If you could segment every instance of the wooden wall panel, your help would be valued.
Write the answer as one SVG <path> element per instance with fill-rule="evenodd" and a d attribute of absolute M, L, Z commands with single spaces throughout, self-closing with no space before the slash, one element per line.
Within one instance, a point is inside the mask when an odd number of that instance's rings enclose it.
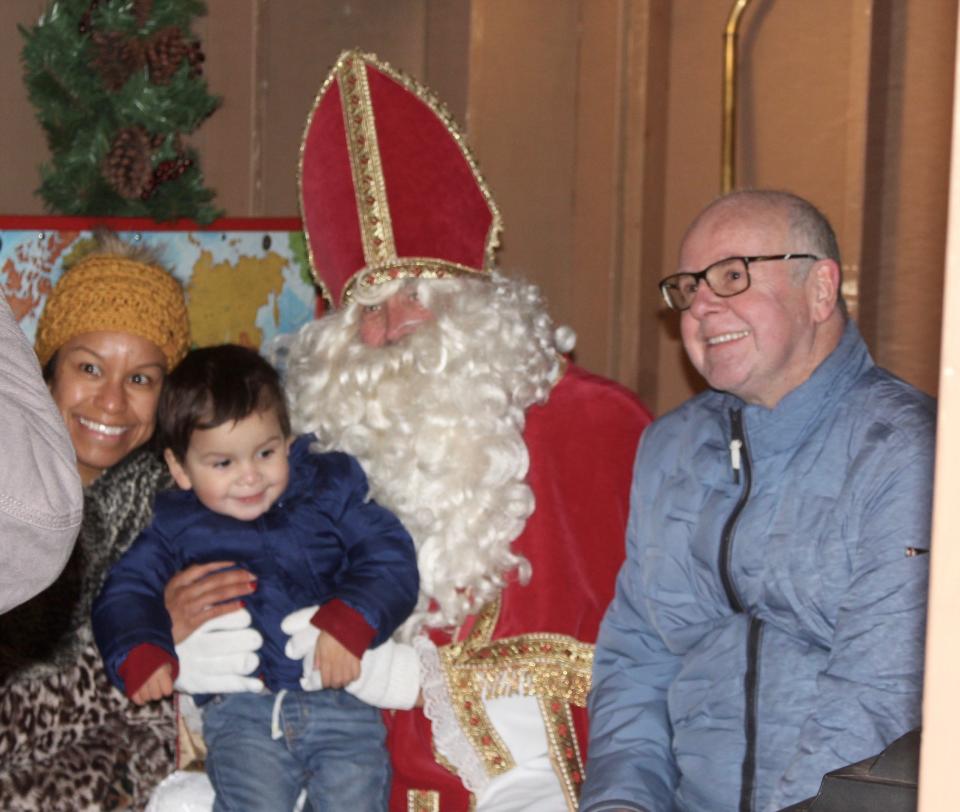
<path fill-rule="evenodd" d="M 664 241 L 667 139 L 667 120 L 665 114 L 669 93 L 668 71 L 670 50 L 670 0 L 644 0 L 628 4 L 626 26 L 626 68 L 623 185 L 621 285 L 619 304 L 615 312 L 618 320 L 619 346 L 616 379 L 635 390 L 652 408 L 657 403 L 659 347 L 664 335 L 659 318 L 662 306 L 657 284 L 667 266 L 667 247 Z"/>
<path fill-rule="evenodd" d="M 651 48 L 651 20 L 656 13 L 658 43 L 666 43 L 667 3 L 644 0 L 528 0 L 522 4 L 500 0 L 475 0 L 473 5 L 469 92 L 469 137 L 504 215 L 505 229 L 500 266 L 535 281 L 546 294 L 552 316 L 578 331 L 576 358 L 582 365 L 636 388 L 643 379 L 647 396 L 652 396 L 656 374 L 641 374 L 641 353 L 652 353 L 656 337 L 641 313 L 655 288 L 640 283 L 644 261 L 658 256 L 660 235 L 649 230 L 658 223 L 662 194 L 663 129 L 658 113 L 651 114 L 650 101 L 663 102 L 663 73 L 666 48 Z M 654 63 L 656 79 L 649 74 Z"/>
<path fill-rule="evenodd" d="M 256 90 L 258 82 L 258 19 L 259 3 L 255 0 L 208 0 L 208 14 L 197 21 L 194 32 L 201 40 L 205 54 L 204 71 L 211 92 L 221 97 L 221 107 L 191 135 L 190 142 L 200 153 L 200 164 L 206 184 L 216 192 L 216 204 L 231 216 L 247 216 L 259 213 L 255 202 L 259 193 L 257 169 L 260 157 L 257 124 Z"/>
<path fill-rule="evenodd" d="M 505 216 L 502 265 L 542 284 L 554 315 L 579 331 L 578 360 L 639 390 L 659 413 L 677 404 L 702 385 L 682 356 L 675 317 L 661 310 L 655 281 L 674 265 L 678 243 L 689 220 L 719 189 L 722 30 L 732 2 L 703 3 L 695 0 L 309 0 L 208 0 L 208 16 L 196 25 L 208 57 L 205 69 L 212 91 L 225 97 L 223 106 L 194 136 L 206 178 L 228 215 L 285 216 L 297 214 L 295 169 L 303 123 L 323 75 L 343 47 L 371 49 L 434 88 L 466 130 Z M 860 324 L 879 361 L 931 392 L 936 386 L 950 100 L 957 0 L 904 4 L 891 0 L 807 1 L 754 0 L 743 18 L 739 182 L 793 188 L 821 205 L 837 226 L 850 278 L 860 276 Z M 40 213 L 42 205 L 33 193 L 46 148 L 22 83 L 16 23 L 33 24 L 47 0 L 7 0 L 9 25 L 0 29 L 0 97 L 7 113 L 0 156 L 0 212 Z"/>
<path fill-rule="evenodd" d="M 0 214 L 39 214 L 44 212 L 42 201 L 35 193 L 40 184 L 39 165 L 49 157 L 44 134 L 36 118 L 33 106 L 29 102 L 23 80 L 23 72 L 20 57 L 24 41 L 17 26 L 31 27 L 36 23 L 47 5 L 46 0 L 6 0 L 3 5 L 4 25 L 0 26 L 0 107 L 3 111 L 3 123 L 0 138 Z"/>
<path fill-rule="evenodd" d="M 317 92 L 327 72 L 342 49 L 354 47 L 370 51 L 422 78 L 425 65 L 425 0 L 353 0 L 348 3 L 318 3 L 313 0 L 286 0 L 282 3 L 264 4 L 260 40 L 264 53 L 259 91 L 262 95 L 263 115 L 261 130 L 263 157 L 262 176 L 264 212 L 272 214 L 297 214 L 296 170 L 303 127 Z"/>
<path fill-rule="evenodd" d="M 500 257 L 500 266 L 540 284 L 548 296 L 553 314 L 561 321 L 574 324 L 570 274 L 573 238 L 573 186 L 576 152 L 577 68 L 579 5 L 575 0 L 475 0 L 472 7 L 468 105 L 469 139 L 505 221 Z"/>
<path fill-rule="evenodd" d="M 876 2 L 871 77 L 871 101 L 867 153 L 867 175 L 864 199 L 864 265 L 861 284 L 863 330 L 877 361 L 926 391 L 936 393 L 939 370 L 939 346 L 950 149 L 952 88 L 957 10 L 956 0 L 939 0 L 927 3 Z"/>

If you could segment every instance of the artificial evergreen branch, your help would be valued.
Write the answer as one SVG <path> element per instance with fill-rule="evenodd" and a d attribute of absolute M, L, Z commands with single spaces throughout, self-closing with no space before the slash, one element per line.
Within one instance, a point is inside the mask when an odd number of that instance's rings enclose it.
<path fill-rule="evenodd" d="M 202 74 L 203 52 L 190 30 L 191 22 L 206 9 L 201 0 L 52 0 L 36 26 L 20 29 L 25 41 L 22 57 L 29 96 L 47 138 L 52 160 L 40 167 L 41 183 L 38 191 L 49 211 L 65 214 L 142 216 L 157 219 L 190 218 L 206 224 L 221 214 L 211 204 L 215 194 L 204 186 L 195 151 L 183 148 L 181 137 L 194 131 L 216 108 L 220 100 L 210 95 Z"/>

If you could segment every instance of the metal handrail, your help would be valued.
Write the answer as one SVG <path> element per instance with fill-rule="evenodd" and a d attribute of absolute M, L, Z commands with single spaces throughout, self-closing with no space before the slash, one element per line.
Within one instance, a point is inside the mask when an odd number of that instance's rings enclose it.
<path fill-rule="evenodd" d="M 737 41 L 741 19 L 744 12 L 751 0 L 735 0 L 724 30 L 723 43 L 722 151 L 721 190 L 724 194 L 734 189 L 736 164 L 736 123 L 737 101 L 736 93 L 737 73 Z"/>

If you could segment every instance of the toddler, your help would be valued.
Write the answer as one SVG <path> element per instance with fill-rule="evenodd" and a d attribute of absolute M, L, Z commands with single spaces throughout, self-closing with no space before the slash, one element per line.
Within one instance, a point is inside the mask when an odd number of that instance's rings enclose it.
<path fill-rule="evenodd" d="M 302 662 L 286 657 L 281 620 L 293 610 L 320 605 L 311 622 L 320 629 L 313 660 L 326 688 L 338 689 L 359 676 L 362 652 L 385 641 L 413 610 L 419 586 L 414 546 L 407 532 L 390 512 L 367 499 L 368 484 L 359 464 L 347 454 L 310 452 L 311 436 L 293 439 L 283 392 L 276 371 L 252 349 L 228 345 L 192 351 L 166 380 L 159 404 L 158 429 L 166 463 L 179 489 L 158 495 L 153 521 L 113 569 L 93 607 L 94 633 L 112 681 L 138 704 L 172 694 L 178 663 L 162 591 L 172 575 L 192 564 L 227 560 L 257 576 L 257 589 L 244 602 L 264 640 L 260 653 L 260 674 L 267 691 L 201 697 L 208 772 L 216 792 L 216 809 L 290 810 L 304 788 L 312 809 L 385 810 L 391 777 L 380 712 L 343 690 L 301 691 Z"/>

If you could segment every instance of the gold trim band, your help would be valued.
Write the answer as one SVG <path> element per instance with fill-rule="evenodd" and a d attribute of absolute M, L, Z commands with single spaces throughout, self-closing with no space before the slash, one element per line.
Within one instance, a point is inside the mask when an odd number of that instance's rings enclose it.
<path fill-rule="evenodd" d="M 559 778 L 570 812 L 578 810 L 580 793 L 584 776 L 584 769 L 570 706 L 563 699 L 556 697 L 539 697 L 538 701 L 546 730 L 551 761 Z"/>
<path fill-rule="evenodd" d="M 439 279 L 472 276 L 487 279 L 487 273 L 465 265 L 429 258 L 406 258 L 392 260 L 380 267 L 365 267 L 352 277 L 344 287 L 342 298 L 344 303 L 348 303 L 358 289 L 368 290 L 389 282 L 407 279 Z"/>
<path fill-rule="evenodd" d="M 342 61 L 337 75 L 341 97 L 345 128 L 365 261 L 368 266 L 380 265 L 397 256 L 375 124 L 374 113 L 364 59 L 353 57 Z"/>
<path fill-rule="evenodd" d="M 407 795 L 407 812 L 440 812 L 440 799 L 439 792 L 431 790 L 408 790 Z"/>

